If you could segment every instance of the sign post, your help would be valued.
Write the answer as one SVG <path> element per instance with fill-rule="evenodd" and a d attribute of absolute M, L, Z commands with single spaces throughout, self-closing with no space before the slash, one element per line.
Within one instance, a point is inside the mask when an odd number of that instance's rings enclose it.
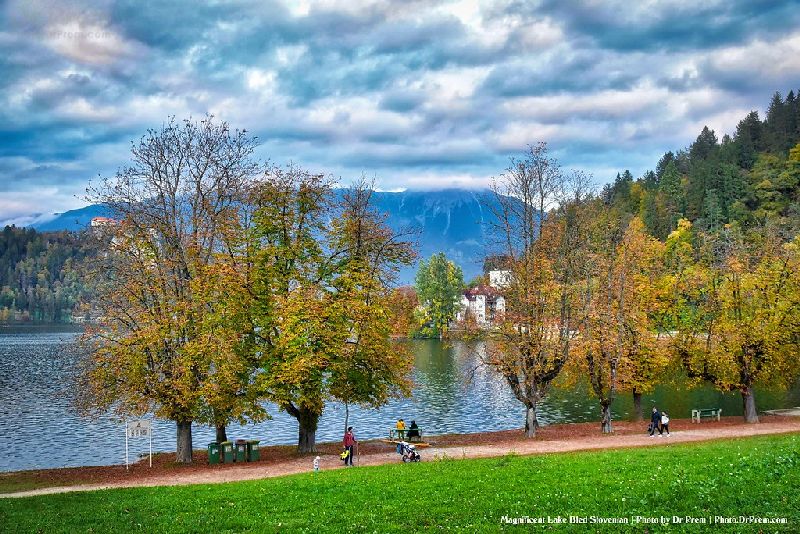
<path fill-rule="evenodd" d="M 150 420 L 143 419 L 138 421 L 126 422 L 126 469 L 129 469 L 129 449 L 128 442 L 130 438 L 146 437 L 149 438 L 149 466 L 152 467 L 152 429 Z"/>

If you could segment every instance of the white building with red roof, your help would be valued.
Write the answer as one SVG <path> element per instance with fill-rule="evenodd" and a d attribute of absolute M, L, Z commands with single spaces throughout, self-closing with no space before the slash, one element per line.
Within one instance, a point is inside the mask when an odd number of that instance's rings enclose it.
<path fill-rule="evenodd" d="M 466 321 L 471 316 L 479 326 L 486 326 L 491 324 L 497 319 L 505 313 L 505 299 L 498 289 L 492 286 L 481 285 L 466 290 L 461 297 L 460 308 L 456 318 L 458 322 Z"/>

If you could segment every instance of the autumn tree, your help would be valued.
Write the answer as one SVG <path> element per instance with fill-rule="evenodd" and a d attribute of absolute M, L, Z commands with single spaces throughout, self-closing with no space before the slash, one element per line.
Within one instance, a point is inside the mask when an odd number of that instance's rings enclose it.
<path fill-rule="evenodd" d="M 580 304 L 576 287 L 580 274 L 578 251 L 580 247 L 583 222 L 581 206 L 585 200 L 586 181 L 580 174 L 565 175 L 556 161 L 549 156 L 545 143 L 531 147 L 523 160 L 512 159 L 510 167 L 492 184 L 493 201 L 486 204 L 493 212 L 495 222 L 493 232 L 512 272 L 508 286 L 503 291 L 506 302 L 506 312 L 488 340 L 484 362 L 497 370 L 504 378 L 517 399 L 525 406 L 525 435 L 533 438 L 538 427 L 537 410 L 551 383 L 559 374 L 567 361 L 581 314 L 577 311 Z"/>
<path fill-rule="evenodd" d="M 392 397 L 409 396 L 411 389 L 410 375 L 413 359 L 405 345 L 391 339 L 394 318 L 391 313 L 392 289 L 400 266 L 411 264 L 416 257 L 409 242 L 404 240 L 407 235 L 393 231 L 386 222 L 386 216 L 373 210 L 371 200 L 373 190 L 372 183 L 362 180 L 343 193 L 339 216 L 335 218 L 330 229 L 329 246 L 334 264 L 333 299 L 340 310 L 347 336 L 330 368 L 329 390 L 331 398 L 345 404 L 346 410 L 344 429 L 348 427 L 349 406 L 353 404 L 375 408 L 383 405 Z"/>
<path fill-rule="evenodd" d="M 455 317 L 458 311 L 460 296 L 464 286 L 463 273 L 460 267 L 453 262 L 447 259 L 444 253 L 440 252 L 431 256 L 428 261 L 420 261 L 415 283 L 419 300 L 424 308 L 427 322 L 431 325 L 426 333 L 434 336 L 443 337 L 447 332 L 449 325 Z"/>
<path fill-rule="evenodd" d="M 398 265 L 412 261 L 409 244 L 401 241 L 369 207 L 369 192 L 363 187 L 345 196 L 343 205 L 334 204 L 332 182 L 325 177 L 291 167 L 286 169 L 270 168 L 254 193 L 253 202 L 256 207 L 253 242 L 256 252 L 251 308 L 257 341 L 255 348 L 262 356 L 262 371 L 258 378 L 265 395 L 299 422 L 298 448 L 300 452 L 314 452 L 317 424 L 327 401 L 334 400 L 379 407 L 391 396 L 408 392 L 407 377 L 410 361 L 406 353 L 391 345 L 388 306 L 388 286 Z"/>
<path fill-rule="evenodd" d="M 690 376 L 707 380 L 723 391 L 739 391 L 742 397 L 744 418 L 747 423 L 758 423 L 754 386 L 759 383 L 776 383 L 785 386 L 795 375 L 797 364 L 794 352 L 797 347 L 797 315 L 800 310 L 800 239 L 785 244 L 775 233 L 765 229 L 746 236 L 732 226 L 720 238 L 724 240 L 719 256 L 709 266 L 702 280 L 701 319 L 685 325 L 693 328 L 684 335 L 683 362 Z"/>
<path fill-rule="evenodd" d="M 252 214 L 248 205 L 243 203 L 236 212 L 237 220 L 225 237 L 223 244 L 215 254 L 213 262 L 201 269 L 193 282 L 196 303 L 202 313 L 197 313 L 200 349 L 206 344 L 214 343 L 214 350 L 208 351 L 208 376 L 202 385 L 203 409 L 203 419 L 211 422 L 216 430 L 216 442 L 228 441 L 226 426 L 234 420 L 242 424 L 249 421 L 259 421 L 269 417 L 263 406 L 261 391 L 258 386 L 257 375 L 262 363 L 261 353 L 255 350 L 256 342 L 251 312 L 248 306 L 252 292 L 253 266 L 253 251 L 246 239 Z"/>
<path fill-rule="evenodd" d="M 387 305 L 392 321 L 392 336 L 396 338 L 410 337 L 417 327 L 415 316 L 415 311 L 419 303 L 416 291 L 412 286 L 403 286 L 394 289 L 391 293 L 388 300 Z"/>
<path fill-rule="evenodd" d="M 318 420 L 325 403 L 325 371 L 330 360 L 334 358 L 339 345 L 346 339 L 330 302 L 330 296 L 325 286 L 329 271 L 319 237 L 326 233 L 326 216 L 333 182 L 324 177 L 292 167 L 267 169 L 263 181 L 252 190 L 250 202 L 255 206 L 253 230 L 250 237 L 255 254 L 250 307 L 254 332 L 257 338 L 254 350 L 263 354 L 263 368 L 258 379 L 265 396 L 299 421 L 299 450 L 312 450 Z"/>
<path fill-rule="evenodd" d="M 639 217 L 634 217 L 628 224 L 619 247 L 618 255 L 622 257 L 624 265 L 618 264 L 618 269 L 623 271 L 616 279 L 625 279 L 628 283 L 622 290 L 619 301 L 620 317 L 623 326 L 621 371 L 619 376 L 618 390 L 631 392 L 634 408 L 634 420 L 642 420 L 642 395 L 651 391 L 661 381 L 671 361 L 668 341 L 664 333 L 666 327 L 664 320 L 667 304 L 665 296 L 668 292 L 664 266 L 664 245 L 646 232 L 645 225 Z"/>
<path fill-rule="evenodd" d="M 643 223 L 637 217 L 630 220 L 621 213 L 596 205 L 592 213 L 590 228 L 586 235 L 587 241 L 584 276 L 581 293 L 584 315 L 579 325 L 580 336 L 574 344 L 578 365 L 584 369 L 601 407 L 601 429 L 605 434 L 612 431 L 611 405 L 621 389 L 631 388 L 634 394 L 652 386 L 652 368 L 658 366 L 656 356 L 658 343 L 650 312 L 654 310 L 655 273 L 660 263 L 660 243 L 646 234 Z"/>
<path fill-rule="evenodd" d="M 106 205 L 119 221 L 109 250 L 95 272 L 99 279 L 96 300 L 102 315 L 100 327 L 89 332 L 84 339 L 90 351 L 83 376 L 82 405 L 89 410 L 102 411 L 112 408 L 121 416 L 152 414 L 177 422 L 177 461 L 189 464 L 192 458 L 192 422 L 215 423 L 207 415 L 214 412 L 214 398 L 206 388 L 213 373 L 214 361 L 225 344 L 205 322 L 208 309 L 202 279 L 224 241 L 227 227 L 235 221 L 243 186 L 256 170 L 250 158 L 256 142 L 245 131 L 233 131 L 225 124 L 208 117 L 200 121 L 170 121 L 158 130 L 151 130 L 132 146 L 131 163 L 89 191 L 89 200 Z"/>

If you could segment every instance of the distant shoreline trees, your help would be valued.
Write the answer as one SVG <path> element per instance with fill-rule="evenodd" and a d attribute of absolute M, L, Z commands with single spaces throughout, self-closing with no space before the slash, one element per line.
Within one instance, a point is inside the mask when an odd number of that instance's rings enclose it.
<path fill-rule="evenodd" d="M 447 259 L 444 253 L 438 253 L 425 260 L 420 260 L 415 282 L 417 297 L 421 306 L 421 312 L 425 315 L 418 318 L 419 332 L 423 337 L 436 337 L 443 338 L 447 333 L 451 322 L 455 319 L 460 303 L 460 297 L 464 287 L 463 274 L 461 268 L 453 262 Z"/>
<path fill-rule="evenodd" d="M 7 225 L 0 233 L 0 323 L 65 323 L 85 320 L 86 311 L 80 309 L 81 303 L 89 299 L 93 289 L 84 276 L 85 261 L 95 257 L 99 248 L 95 239 L 85 233 L 57 232 L 42 233 L 30 228 L 20 228 Z"/>

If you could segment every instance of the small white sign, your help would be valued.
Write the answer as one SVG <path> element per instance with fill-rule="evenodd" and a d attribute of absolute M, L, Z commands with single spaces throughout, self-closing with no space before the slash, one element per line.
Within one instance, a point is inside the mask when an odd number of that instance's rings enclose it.
<path fill-rule="evenodd" d="M 144 437 L 149 438 L 149 466 L 152 467 L 152 435 L 151 420 L 139 420 L 126 423 L 125 449 L 126 463 L 126 469 L 129 469 L 129 449 L 128 440 L 131 438 L 135 438 Z"/>
<path fill-rule="evenodd" d="M 139 420 L 127 423 L 127 438 L 150 437 L 151 435 L 151 420 Z"/>

